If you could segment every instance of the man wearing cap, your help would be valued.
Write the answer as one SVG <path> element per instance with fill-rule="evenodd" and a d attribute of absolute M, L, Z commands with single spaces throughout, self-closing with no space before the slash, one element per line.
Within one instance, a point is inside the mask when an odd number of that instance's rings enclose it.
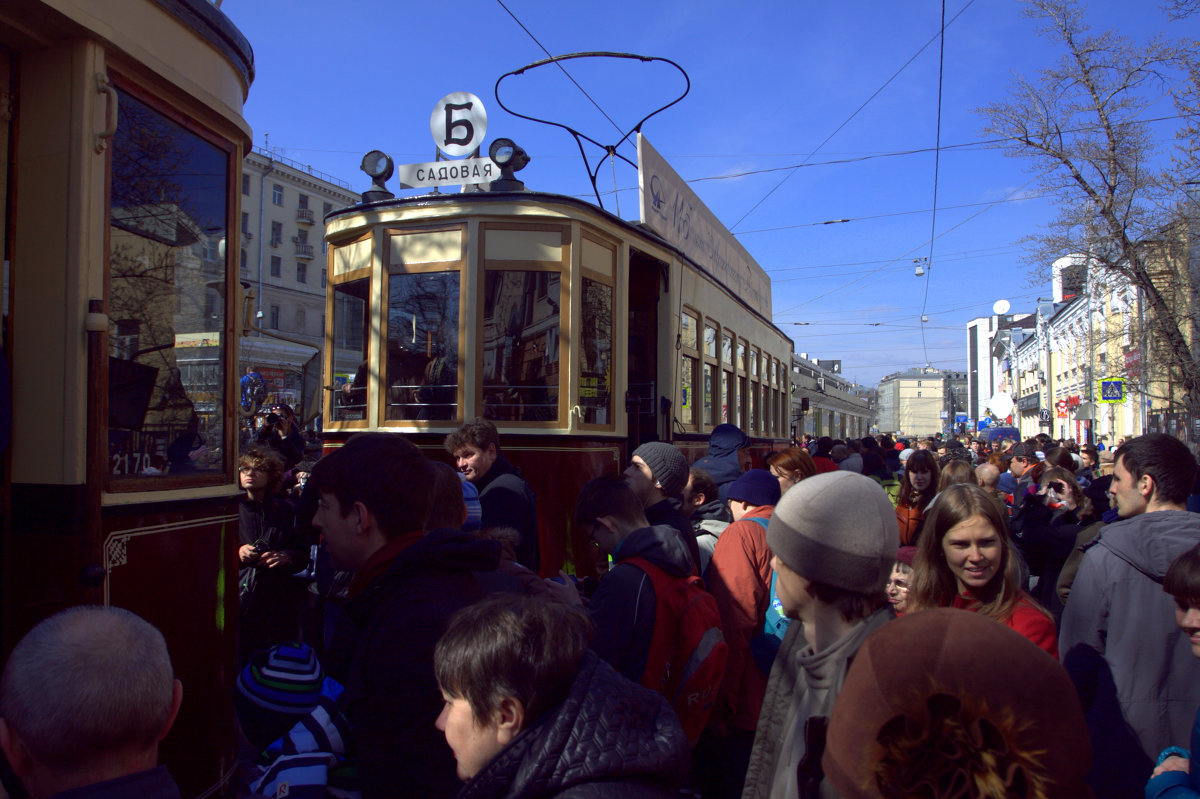
<path fill-rule="evenodd" d="M 681 511 L 683 490 L 689 479 L 689 469 L 685 458 L 677 448 L 665 442 L 648 442 L 635 450 L 630 463 L 624 473 L 624 479 L 642 504 L 646 518 L 651 526 L 662 525 L 674 528 L 680 535 L 698 574 L 701 561 L 699 550 L 692 527 Z"/>
<path fill-rule="evenodd" d="M 1011 458 L 1008 471 L 1012 475 L 1015 482 L 1012 490 L 1014 507 L 1020 504 L 1032 483 L 1033 476 L 1031 472 L 1032 467 L 1038 462 L 1035 445 L 1029 441 L 1017 443 L 1010 451 Z M 1001 485 L 1002 490 L 1005 485 Z"/>
<path fill-rule="evenodd" d="M 751 641 L 762 633 L 771 593 L 771 555 L 766 538 L 766 526 L 780 497 L 779 480 L 766 469 L 750 469 L 728 487 L 729 507 L 734 520 L 718 539 L 706 578 L 721 615 L 722 629 L 730 649 L 724 677 L 709 723 L 709 732 L 704 743 L 712 747 L 706 764 L 720 787 L 714 793 L 726 796 L 740 796 L 750 752 L 766 688 L 767 675 L 756 663 L 751 651 Z"/>
<path fill-rule="evenodd" d="M 789 489 L 776 507 L 768 526 L 767 542 L 773 555 L 777 594 L 787 616 L 803 623 L 790 625 L 771 670 L 748 769 L 743 797 L 747 799 L 818 794 L 823 779 L 820 764 L 826 726 L 852 657 L 869 634 L 892 618 L 884 589 L 898 553 L 894 510 L 881 486 L 866 476 L 837 472 L 808 478 Z"/>

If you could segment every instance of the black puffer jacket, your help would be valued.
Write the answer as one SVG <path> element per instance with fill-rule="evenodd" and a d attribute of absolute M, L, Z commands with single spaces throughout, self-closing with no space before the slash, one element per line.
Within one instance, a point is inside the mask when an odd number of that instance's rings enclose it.
<path fill-rule="evenodd" d="M 676 716 L 661 696 L 625 679 L 589 650 L 563 703 L 522 734 L 461 789 L 457 799 L 647 799 L 675 796 L 687 777 L 690 758 L 689 744 Z"/>

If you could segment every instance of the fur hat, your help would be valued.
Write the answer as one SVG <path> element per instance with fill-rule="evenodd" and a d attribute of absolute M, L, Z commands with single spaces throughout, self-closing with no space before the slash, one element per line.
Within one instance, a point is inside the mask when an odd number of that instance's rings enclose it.
<path fill-rule="evenodd" d="M 663 442 L 648 442 L 637 448 L 632 455 L 641 458 L 650 469 L 654 479 L 661 487 L 664 494 L 671 497 L 679 497 L 687 482 L 689 472 L 687 462 L 682 453 L 673 445 Z"/>
<path fill-rule="evenodd" d="M 873 799 L 887 795 L 917 795 L 930 798 L 975 795 L 979 785 L 993 785 L 994 795 L 1009 797 L 1090 797 L 1083 781 L 1092 763 L 1088 731 L 1078 698 L 1067 673 L 1053 658 L 1016 631 L 976 613 L 944 608 L 905 615 L 875 630 L 857 652 L 831 716 L 822 764 L 827 779 L 839 795 L 851 799 Z"/>
<path fill-rule="evenodd" d="M 894 508 L 880 484 L 872 478 L 846 471 L 819 474 L 796 484 L 785 493 L 776 507 L 768 528 L 767 539 L 770 550 L 795 572 L 806 579 L 854 592 L 866 594 L 881 590 L 889 576 L 897 554 L 898 540 Z"/>
<path fill-rule="evenodd" d="M 755 506 L 775 505 L 780 501 L 781 491 L 778 479 L 768 471 L 763 469 L 749 469 L 728 486 L 727 495 L 728 500 L 742 501 Z"/>

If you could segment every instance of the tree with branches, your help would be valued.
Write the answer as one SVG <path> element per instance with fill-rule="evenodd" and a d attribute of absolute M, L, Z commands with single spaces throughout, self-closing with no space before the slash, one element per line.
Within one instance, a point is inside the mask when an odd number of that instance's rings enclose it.
<path fill-rule="evenodd" d="M 1110 31 L 1093 35 L 1076 0 L 1026 0 L 1025 14 L 1041 24 L 1040 32 L 1061 54 L 1056 63 L 1033 77 L 1017 76 L 1007 99 L 980 108 L 986 132 L 1006 154 L 1027 160 L 1038 175 L 1043 191 L 1057 200 L 1058 213 L 1040 233 L 1026 239 L 1038 281 L 1044 280 L 1047 266 L 1064 254 L 1085 254 L 1090 270 L 1089 286 L 1128 283 L 1140 293 L 1148 348 L 1154 357 L 1160 383 L 1169 384 L 1193 418 L 1200 418 L 1200 375 L 1196 280 L 1185 264 L 1182 274 L 1189 284 L 1180 301 L 1179 269 L 1163 267 L 1164 241 L 1181 236 L 1189 253 L 1200 212 L 1200 196 L 1189 197 L 1189 186 L 1199 175 L 1197 133 L 1200 129 L 1200 67 L 1196 42 L 1169 40 L 1160 36 L 1139 43 Z M 1157 120 L 1150 107 L 1169 96 L 1177 115 Z M 1160 126 L 1174 122 L 1175 152 L 1167 153 Z M 1180 0 L 1176 14 L 1185 12 L 1186 1 Z"/>

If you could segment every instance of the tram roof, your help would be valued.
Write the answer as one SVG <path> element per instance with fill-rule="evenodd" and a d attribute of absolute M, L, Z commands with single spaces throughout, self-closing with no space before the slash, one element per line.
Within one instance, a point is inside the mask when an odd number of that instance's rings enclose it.
<path fill-rule="evenodd" d="M 680 261 L 685 262 L 723 288 L 736 302 L 794 346 L 794 341 L 770 319 L 764 316 L 711 272 L 651 229 L 639 222 L 631 222 L 578 197 L 548 192 L 526 191 L 486 191 L 449 194 L 427 194 L 395 198 L 354 205 L 331 211 L 325 217 L 325 221 L 394 208 L 413 208 L 492 203 L 520 203 L 534 205 L 548 203 L 571 206 L 581 211 L 603 217 L 608 223 L 625 229 L 632 235 L 651 241 L 656 246 L 671 251 Z"/>

